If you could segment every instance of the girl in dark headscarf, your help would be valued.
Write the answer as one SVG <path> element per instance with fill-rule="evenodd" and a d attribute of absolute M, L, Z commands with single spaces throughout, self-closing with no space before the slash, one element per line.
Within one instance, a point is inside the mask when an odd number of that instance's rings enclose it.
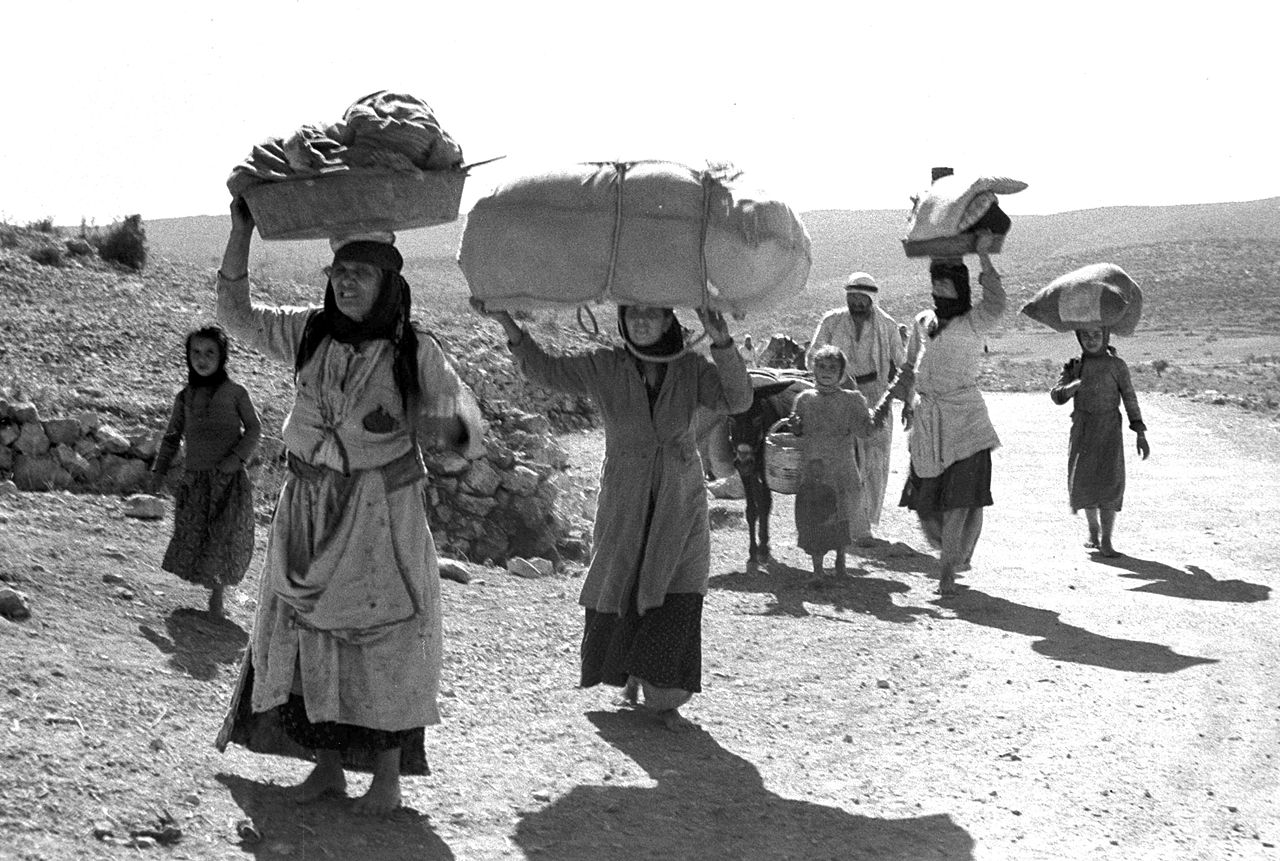
<path fill-rule="evenodd" d="M 890 397 L 913 398 L 914 420 L 909 432 L 910 473 L 899 504 L 916 512 L 927 540 L 940 551 L 940 595 L 954 595 L 956 573 L 967 569 L 982 527 L 984 507 L 991 505 L 991 451 L 1000 444 L 977 383 L 986 334 L 997 325 L 1006 303 L 1002 282 L 988 255 L 989 237 L 982 237 L 978 244 L 983 298 L 976 306 L 971 303 L 968 268 L 959 259 L 935 260 L 930 265 L 931 289 L 934 307 L 917 315 L 908 341 L 906 363 L 875 411 L 878 423 L 887 419 Z"/>
<path fill-rule="evenodd" d="M 225 588 L 241 582 L 252 557 L 254 542 L 254 518 L 252 484 L 245 466 L 260 441 L 260 423 L 247 389 L 229 379 L 226 369 L 230 346 L 225 331 L 214 325 L 191 331 L 185 342 L 188 385 L 177 393 L 168 426 L 152 467 L 154 485 L 165 476 L 185 440 L 185 460 L 182 479 L 174 491 L 174 529 L 162 562 L 162 569 L 210 590 L 208 612 L 214 618 L 223 618 Z"/>
<path fill-rule="evenodd" d="M 1144 460 L 1150 453 L 1144 425 L 1128 366 L 1109 345 L 1110 331 L 1104 327 L 1075 331 L 1083 354 L 1067 362 L 1050 394 L 1056 404 L 1074 403 L 1068 453 L 1068 480 L 1069 500 L 1072 511 L 1085 510 L 1089 534 L 1085 546 L 1107 557 L 1120 556 L 1111 543 L 1116 515 L 1122 506 L 1125 486 L 1124 442 L 1119 407 L 1123 404 L 1131 429 L 1136 432 L 1136 449 Z"/>
<path fill-rule="evenodd" d="M 624 345 L 570 356 L 550 356 L 504 311 L 490 310 L 473 298 L 473 307 L 502 324 L 513 354 L 526 375 L 546 387 L 592 396 L 604 420 L 606 447 L 594 526 L 593 555 L 579 600 L 586 612 L 581 650 L 581 686 L 588 687 L 601 683 L 623 687 L 625 701 L 637 705 L 642 690 L 645 704 L 673 731 L 692 726 L 677 710 L 701 689 L 701 620 L 710 567 L 710 540 L 704 475 L 697 447 L 696 414 L 700 407 L 725 415 L 748 409 L 753 393 L 745 365 L 719 312 L 701 311 L 699 317 L 712 342 L 710 359 L 685 349 L 683 331 L 671 308 L 624 306 L 619 309 L 619 329 Z"/>

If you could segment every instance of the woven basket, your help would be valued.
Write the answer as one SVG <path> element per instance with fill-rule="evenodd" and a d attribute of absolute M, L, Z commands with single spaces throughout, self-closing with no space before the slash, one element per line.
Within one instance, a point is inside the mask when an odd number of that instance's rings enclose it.
<path fill-rule="evenodd" d="M 266 240 L 320 239 L 355 233 L 402 230 L 443 224 L 457 220 L 466 172 L 459 170 L 410 173 L 386 173 L 352 170 L 305 179 L 261 183 L 246 190 L 243 195 L 256 222 L 259 235 Z"/>
<path fill-rule="evenodd" d="M 902 240 L 905 255 L 909 258 L 919 258 L 923 257 L 936 258 L 961 257 L 966 254 L 975 253 L 977 233 L 963 233 L 955 236 L 940 237 L 924 240 Z M 1001 234 L 993 234 L 988 253 L 994 254 L 1001 252 L 1005 236 Z"/>
<path fill-rule="evenodd" d="M 786 494 L 795 494 L 798 488 L 802 464 L 802 456 L 800 439 L 792 433 L 770 430 L 765 439 L 765 480 L 771 491 Z"/>

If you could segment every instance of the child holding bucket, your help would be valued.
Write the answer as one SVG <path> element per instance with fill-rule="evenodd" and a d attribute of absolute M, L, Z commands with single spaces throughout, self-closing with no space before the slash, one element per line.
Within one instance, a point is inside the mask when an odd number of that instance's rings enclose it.
<path fill-rule="evenodd" d="M 835 551 L 835 575 L 844 576 L 846 547 L 872 534 L 863 495 L 862 480 L 854 460 L 853 439 L 870 437 L 874 428 L 866 399 L 859 391 L 843 389 L 839 384 L 845 375 L 846 357 L 838 347 L 826 345 L 815 351 L 812 358 L 815 388 L 801 393 L 796 400 L 789 422 L 793 431 L 801 440 L 801 469 L 795 504 L 795 516 L 799 547 L 811 556 L 815 576 L 822 576 L 826 552 Z"/>

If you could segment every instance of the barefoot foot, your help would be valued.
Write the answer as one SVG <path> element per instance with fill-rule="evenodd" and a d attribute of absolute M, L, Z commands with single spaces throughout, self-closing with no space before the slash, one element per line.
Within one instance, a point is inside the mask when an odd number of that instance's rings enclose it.
<path fill-rule="evenodd" d="M 327 756 L 327 752 L 322 751 L 316 766 L 303 782 L 286 790 L 286 796 L 296 804 L 308 804 L 330 795 L 342 797 L 346 796 L 346 783 L 340 757 L 336 756 Z"/>
<path fill-rule="evenodd" d="M 698 729 L 698 725 L 679 714 L 678 709 L 669 709 L 657 712 L 657 716 L 669 731 L 680 733 L 686 732 Z"/>
<path fill-rule="evenodd" d="M 353 802 L 352 809 L 358 814 L 370 816 L 384 816 L 391 813 L 400 807 L 402 802 L 398 776 L 391 778 L 375 776 L 367 792 Z"/>
<path fill-rule="evenodd" d="M 1102 541 L 1098 551 L 1100 555 L 1107 558 L 1116 558 L 1122 556 L 1123 554 L 1116 550 L 1114 548 L 1109 541 Z"/>
<path fill-rule="evenodd" d="M 615 706 L 626 708 L 636 708 L 639 702 L 639 679 L 630 676 L 620 695 L 615 701 Z"/>

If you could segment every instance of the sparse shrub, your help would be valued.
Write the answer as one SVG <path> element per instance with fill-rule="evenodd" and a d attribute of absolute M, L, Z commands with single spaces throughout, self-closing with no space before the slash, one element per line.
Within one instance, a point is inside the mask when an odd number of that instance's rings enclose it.
<path fill-rule="evenodd" d="M 29 253 L 29 257 L 33 260 L 43 265 L 59 267 L 63 265 L 64 261 L 64 252 L 61 247 L 54 245 L 42 245 L 32 249 Z"/>
<path fill-rule="evenodd" d="M 55 233 L 56 229 L 52 215 L 28 223 L 27 228 L 38 232 L 47 233 Z"/>
<path fill-rule="evenodd" d="M 140 215 L 136 214 L 127 217 L 121 222 L 117 222 L 90 237 L 90 241 L 96 245 L 100 256 L 106 261 L 119 263 L 140 272 L 144 268 L 147 258 L 147 241 Z"/>
<path fill-rule="evenodd" d="M 8 225 L 0 226 L 0 247 L 8 249 L 17 247 L 19 243 L 19 237 L 16 229 Z"/>
<path fill-rule="evenodd" d="M 1151 362 L 1151 366 L 1158 377 L 1162 376 L 1163 372 L 1169 368 L 1169 361 L 1162 359 L 1158 359 Z"/>

